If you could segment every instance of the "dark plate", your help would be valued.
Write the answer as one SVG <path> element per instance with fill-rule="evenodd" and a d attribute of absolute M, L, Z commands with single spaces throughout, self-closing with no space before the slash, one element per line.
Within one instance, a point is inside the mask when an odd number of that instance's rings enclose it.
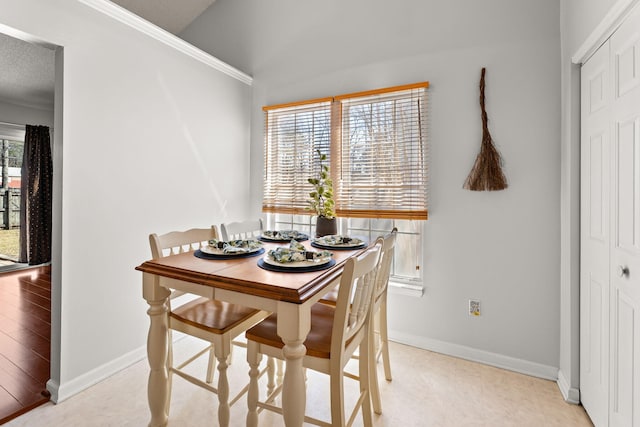
<path fill-rule="evenodd" d="M 211 254 L 203 252 L 199 249 L 194 252 L 194 255 L 199 258 L 216 260 L 227 259 L 245 258 L 252 257 L 262 254 L 266 251 L 263 247 L 259 250 L 254 252 L 237 254 Z"/>
<path fill-rule="evenodd" d="M 267 237 L 261 236 L 257 239 L 264 242 L 281 243 L 287 243 L 291 241 L 291 239 L 274 239 Z M 299 237 L 295 238 L 295 240 L 301 242 L 301 241 L 305 241 L 309 239 L 309 236 L 305 234 L 300 234 Z"/>
<path fill-rule="evenodd" d="M 329 250 L 354 250 L 361 249 L 365 247 L 366 247 L 366 242 L 364 242 L 356 246 L 337 246 L 323 245 L 316 242 L 311 242 L 311 246 L 322 249 Z"/>
<path fill-rule="evenodd" d="M 317 265 L 313 265 L 308 267 L 289 267 L 269 264 L 260 259 L 257 264 L 261 268 L 271 271 L 280 272 L 295 273 L 310 272 L 324 270 L 330 268 L 335 265 L 336 261 L 332 259 L 327 263 Z"/>

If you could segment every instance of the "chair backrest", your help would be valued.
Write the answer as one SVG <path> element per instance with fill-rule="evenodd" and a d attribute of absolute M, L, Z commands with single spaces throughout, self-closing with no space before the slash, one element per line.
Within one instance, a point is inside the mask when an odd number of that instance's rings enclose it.
<path fill-rule="evenodd" d="M 174 231 L 159 235 L 154 233 L 149 236 L 149 240 L 153 259 L 158 259 L 167 256 L 181 253 L 194 251 L 201 248 L 207 244 L 210 239 L 218 239 L 218 234 L 217 227 L 214 225 L 209 228 L 196 228 L 184 231 Z"/>
<path fill-rule="evenodd" d="M 374 296 L 374 301 L 376 301 L 387 291 L 391 268 L 393 259 L 397 233 L 397 228 L 394 227 L 392 231 L 383 236 L 377 238 L 376 243 L 381 244 L 381 250 L 380 257 L 376 279 L 375 291 Z"/>
<path fill-rule="evenodd" d="M 262 234 L 263 228 L 263 223 L 261 218 L 254 220 L 249 220 L 226 223 L 221 224 L 221 237 L 223 241 L 258 238 Z"/>
<path fill-rule="evenodd" d="M 373 301 L 373 294 L 378 263 L 381 247 L 381 243 L 377 243 L 360 255 L 349 258 L 346 262 L 341 278 L 334 317 L 331 350 L 331 355 L 343 355 L 347 344 L 351 342 L 356 344 L 360 341 L 353 338 L 364 331 L 364 326 L 368 323 Z"/>

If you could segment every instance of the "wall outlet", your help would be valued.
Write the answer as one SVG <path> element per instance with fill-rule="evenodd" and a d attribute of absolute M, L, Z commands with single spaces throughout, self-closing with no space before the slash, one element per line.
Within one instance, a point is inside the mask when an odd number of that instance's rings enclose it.
<path fill-rule="evenodd" d="M 479 316 L 481 315 L 481 311 L 480 302 L 479 300 L 470 299 L 468 308 L 470 317 L 471 316 Z"/>

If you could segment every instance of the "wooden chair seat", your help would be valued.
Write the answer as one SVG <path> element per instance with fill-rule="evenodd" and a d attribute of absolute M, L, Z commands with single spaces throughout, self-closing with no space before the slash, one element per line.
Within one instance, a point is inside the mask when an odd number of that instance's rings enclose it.
<path fill-rule="evenodd" d="M 254 309 L 239 305 L 217 300 L 212 300 L 204 297 L 200 297 L 185 304 L 177 308 L 170 313 L 170 317 L 183 322 L 197 328 L 203 329 L 211 333 L 218 334 L 222 334 L 226 333 L 241 323 L 246 319 L 259 313 L 259 310 Z"/>
<path fill-rule="evenodd" d="M 335 312 L 335 308 L 327 305 L 317 304 L 311 308 L 311 329 L 304 344 L 307 349 L 307 355 L 320 358 L 328 359 L 331 355 L 331 334 Z M 277 314 L 272 314 L 264 320 L 248 330 L 245 335 L 248 340 L 255 341 L 262 344 L 278 348 L 283 348 L 284 344 L 277 334 Z"/>
<path fill-rule="evenodd" d="M 324 296 L 322 298 L 320 301 L 321 303 L 333 306 L 335 306 L 337 301 L 339 291 L 339 287 L 336 287 L 333 289 Z"/>

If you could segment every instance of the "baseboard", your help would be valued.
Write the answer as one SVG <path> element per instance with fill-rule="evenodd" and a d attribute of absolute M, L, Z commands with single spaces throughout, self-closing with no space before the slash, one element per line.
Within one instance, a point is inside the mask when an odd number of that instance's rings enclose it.
<path fill-rule="evenodd" d="M 143 346 L 120 357 L 94 369 L 69 381 L 60 384 L 50 379 L 47 383 L 47 389 L 51 394 L 51 401 L 57 404 L 111 376 L 147 357 L 146 346 Z"/>
<path fill-rule="evenodd" d="M 0 266 L 0 273 L 11 272 L 36 268 L 37 268 L 43 265 L 41 265 L 33 266 L 26 263 L 22 263 L 14 262 L 13 263 L 6 265 L 4 265 Z"/>
<path fill-rule="evenodd" d="M 415 336 L 396 331 L 389 330 L 389 339 L 396 342 L 431 351 L 476 362 L 540 378 L 556 381 L 558 380 L 558 368 L 529 361 L 473 348 L 461 345 L 428 338 Z"/>
<path fill-rule="evenodd" d="M 569 403 L 576 404 L 580 404 L 580 394 L 579 389 L 570 387 L 568 382 L 562 370 L 559 370 L 557 384 L 565 401 Z"/>
<path fill-rule="evenodd" d="M 389 330 L 389 337 L 392 341 L 435 352 L 513 371 L 540 378 L 556 381 L 566 401 L 572 403 L 579 403 L 579 391 L 569 387 L 563 374 L 555 367 L 473 348 L 466 346 Z M 47 389 L 51 394 L 51 402 L 59 403 L 111 376 L 147 357 L 146 346 L 141 347 L 69 381 L 61 384 L 49 379 L 47 383 Z M 182 338 L 178 335 L 174 338 L 174 342 Z"/>

